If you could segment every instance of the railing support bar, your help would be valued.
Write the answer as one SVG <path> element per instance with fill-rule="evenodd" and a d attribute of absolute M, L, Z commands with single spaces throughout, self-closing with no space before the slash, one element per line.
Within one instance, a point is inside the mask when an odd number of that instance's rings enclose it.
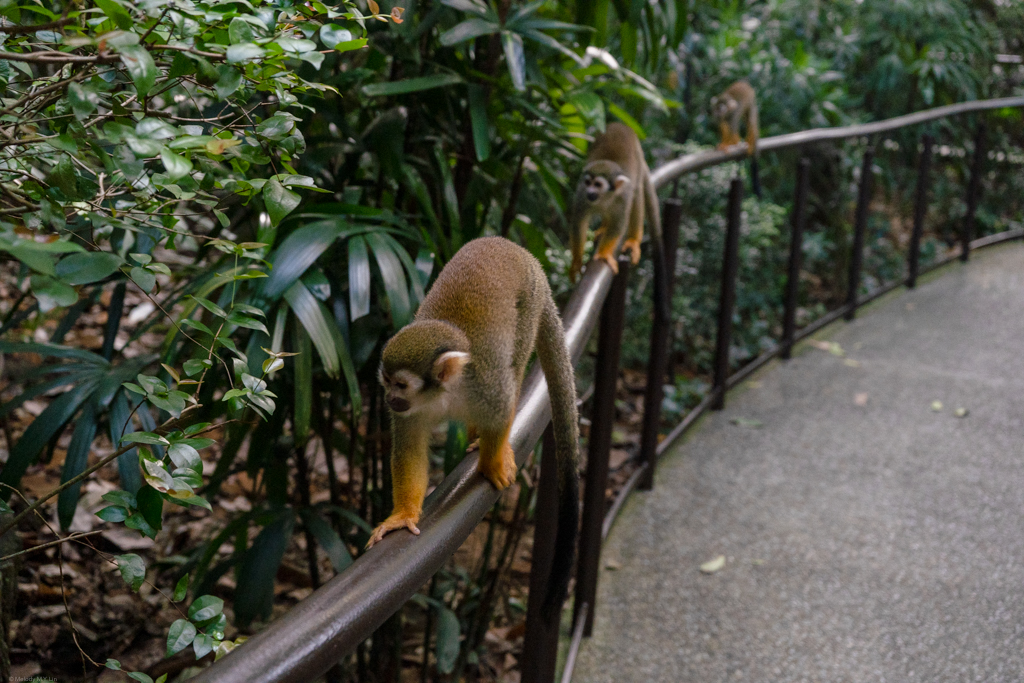
<path fill-rule="evenodd" d="M 805 157 L 799 161 L 798 168 L 797 181 L 788 266 L 788 272 L 784 308 L 783 335 L 781 347 L 781 358 L 785 360 L 790 359 L 796 328 L 796 311 L 798 303 L 800 270 L 802 266 L 802 242 L 806 219 L 806 209 L 809 179 L 810 161 Z"/>
<path fill-rule="evenodd" d="M 653 478 L 661 416 L 661 405 L 664 391 L 663 387 L 668 361 L 671 322 L 671 305 L 682 202 L 677 199 L 668 199 L 664 201 L 662 234 L 664 265 L 661 273 L 655 270 L 655 278 L 664 280 L 654 286 L 654 319 L 651 336 L 640 450 L 640 466 L 645 468 L 638 483 L 640 490 L 650 490 L 653 486 Z M 658 301 L 663 295 L 668 301 Z"/>
<path fill-rule="evenodd" d="M 544 618 L 541 606 L 549 584 L 554 555 L 557 527 L 553 524 L 535 524 L 526 627 L 521 673 L 523 683 L 554 683 L 559 635 L 560 609 L 550 622 Z M 539 482 L 537 486 L 536 519 L 556 519 L 558 515 L 557 465 L 553 431 L 550 424 L 544 431 Z"/>
<path fill-rule="evenodd" d="M 854 233 L 849 265 L 848 284 L 846 303 L 848 309 L 844 317 L 848 321 L 853 320 L 856 314 L 857 300 L 863 256 L 864 238 L 868 209 L 872 187 L 872 172 L 874 149 L 872 144 L 865 151 L 862 163 L 855 217 Z"/>
<path fill-rule="evenodd" d="M 629 268 L 629 259 L 620 257 L 618 262 L 619 272 L 613 281 L 601 315 L 597 357 L 595 368 L 595 389 L 593 398 L 579 547 L 573 624 L 577 624 L 580 618 L 586 619 L 583 634 L 588 637 L 592 633 L 600 558 L 602 525 L 605 509 L 605 495 L 608 477 L 609 459 L 615 411 L 615 394 L 618 375 L 621 337 L 624 317 L 626 287 Z M 590 605 L 589 613 L 581 613 L 582 605 Z"/>
<path fill-rule="evenodd" d="M 978 127 L 975 137 L 974 152 L 971 165 L 967 196 L 967 208 L 962 231 L 962 245 L 960 260 L 964 262 L 968 261 L 974 233 L 976 208 L 980 197 L 981 184 L 981 176 L 984 171 L 983 166 L 985 155 L 985 140 L 986 130 L 985 125 L 982 121 Z"/>
<path fill-rule="evenodd" d="M 922 138 L 922 149 L 919 159 L 913 220 L 913 226 L 908 256 L 908 275 L 906 283 L 907 287 L 911 289 L 915 288 L 919 272 L 920 243 L 922 238 L 924 217 L 927 209 L 928 177 L 929 175 L 934 138 L 926 133 Z"/>
<path fill-rule="evenodd" d="M 727 210 L 727 226 L 724 249 L 716 345 L 714 380 L 712 390 L 718 392 L 711 406 L 712 410 L 722 410 L 725 404 L 725 390 L 729 367 L 729 352 L 731 344 L 732 318 L 735 301 L 738 264 L 739 237 L 743 192 L 743 186 L 741 178 L 734 178 L 731 182 Z"/>

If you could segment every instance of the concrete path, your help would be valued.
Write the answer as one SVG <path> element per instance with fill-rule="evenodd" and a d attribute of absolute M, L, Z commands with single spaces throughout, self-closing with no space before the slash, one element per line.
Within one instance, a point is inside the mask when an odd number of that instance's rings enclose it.
<path fill-rule="evenodd" d="M 805 345 L 795 359 L 763 370 L 754 381 L 729 395 L 727 410 L 707 417 L 660 465 L 654 492 L 632 495 L 604 550 L 594 637 L 584 642 L 573 681 L 579 683 L 766 681 L 851 682 L 1024 681 L 1024 246 L 1016 243 L 973 254 L 970 265 L 947 267 L 913 291 L 896 294 L 862 312 L 855 322 L 831 327 L 820 337 L 840 344 L 845 357 Z M 703 575 L 698 566 L 720 555 L 727 557 L 723 570 Z M 961 419 L 953 414 L 961 406 L 970 412 Z"/>

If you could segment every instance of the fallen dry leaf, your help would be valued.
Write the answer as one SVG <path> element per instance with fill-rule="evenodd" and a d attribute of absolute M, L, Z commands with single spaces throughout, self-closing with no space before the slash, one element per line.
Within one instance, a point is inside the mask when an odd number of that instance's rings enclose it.
<path fill-rule="evenodd" d="M 621 569 L 622 565 L 617 560 L 613 559 L 608 559 L 605 563 L 605 568 L 609 570 L 615 571 L 616 570 Z"/>
<path fill-rule="evenodd" d="M 843 356 L 845 353 L 841 346 L 838 342 L 832 342 L 821 340 L 810 340 L 809 343 L 814 347 L 820 350 L 826 351 L 836 356 Z"/>
<path fill-rule="evenodd" d="M 955 409 L 954 414 L 955 417 L 960 418 L 966 417 L 969 413 L 969 410 L 963 407 L 958 407 L 960 408 Z"/>
<path fill-rule="evenodd" d="M 863 407 L 867 405 L 868 399 L 868 393 L 862 392 L 855 394 L 854 401 L 855 405 Z"/>
<path fill-rule="evenodd" d="M 700 571 L 707 574 L 712 574 L 720 570 L 725 566 L 726 560 L 725 555 L 721 555 L 713 559 L 700 565 Z"/>
<path fill-rule="evenodd" d="M 853 359 L 848 358 L 844 360 L 844 365 L 850 367 L 857 368 L 861 367 L 861 362 Z"/>
<path fill-rule="evenodd" d="M 943 409 L 943 405 L 941 401 L 936 400 L 931 403 L 931 407 L 932 411 L 939 412 Z"/>
<path fill-rule="evenodd" d="M 761 420 L 739 417 L 729 419 L 731 423 L 741 427 L 750 428 L 758 428 L 764 425 Z"/>
<path fill-rule="evenodd" d="M 751 380 L 746 383 L 749 388 L 754 389 L 760 388 L 762 385 L 762 381 L 752 380 Z"/>

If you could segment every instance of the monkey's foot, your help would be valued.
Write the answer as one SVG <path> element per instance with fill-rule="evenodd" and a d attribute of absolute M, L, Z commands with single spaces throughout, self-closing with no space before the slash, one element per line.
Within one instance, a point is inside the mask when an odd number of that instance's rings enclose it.
<path fill-rule="evenodd" d="M 420 531 L 416 525 L 419 520 L 419 515 L 395 513 L 390 516 L 378 526 L 374 530 L 366 546 L 367 549 L 381 541 L 386 534 L 392 531 L 405 528 L 415 535 L 419 535 Z"/>
<path fill-rule="evenodd" d="M 631 262 L 634 266 L 639 262 L 641 253 L 640 243 L 640 239 L 626 239 L 622 245 L 621 251 L 624 253 L 629 253 L 631 258 Z"/>
<path fill-rule="evenodd" d="M 479 449 L 479 438 L 469 443 L 466 449 L 466 453 L 470 453 Z"/>
<path fill-rule="evenodd" d="M 478 471 L 490 481 L 500 491 L 506 488 L 516 481 L 518 470 L 513 451 L 507 442 L 495 457 L 488 458 L 482 457 L 478 462 Z"/>
<path fill-rule="evenodd" d="M 607 254 L 599 254 L 595 256 L 595 260 L 602 260 L 608 264 L 614 274 L 618 275 L 618 266 L 617 259 L 613 253 L 609 253 Z"/>

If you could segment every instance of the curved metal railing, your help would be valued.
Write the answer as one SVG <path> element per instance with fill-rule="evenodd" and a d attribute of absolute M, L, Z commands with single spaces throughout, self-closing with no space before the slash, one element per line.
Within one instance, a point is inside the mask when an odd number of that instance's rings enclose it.
<path fill-rule="evenodd" d="M 459 547 L 500 496 L 476 470 L 476 455 L 467 456 L 426 500 L 419 535 L 392 534 L 271 625 L 191 680 L 201 683 L 306 683 L 320 676 L 349 653 L 420 589 Z M 641 466 L 629 480 L 606 516 L 603 509 L 604 486 L 600 486 L 596 526 L 597 540 L 587 545 L 587 512 L 585 508 L 579 572 L 598 561 L 593 557 L 623 501 L 633 488 L 651 483 L 655 458 L 705 410 L 723 399 L 725 390 L 803 337 L 879 295 L 875 292 L 851 302 L 814 323 L 728 378 L 723 377 L 707 398 L 684 419 L 660 445 L 656 440 L 660 400 L 644 403 L 654 407 L 645 418 L 648 455 L 641 454 Z M 1024 96 L 950 105 L 874 123 L 803 131 L 761 139 L 759 149 L 764 152 L 881 133 L 958 114 L 1008 107 L 1024 107 Z M 574 363 L 582 353 L 604 308 L 611 319 L 615 317 L 616 300 L 624 297 L 624 284 L 609 298 L 614 278 L 606 263 L 593 262 L 562 312 L 567 341 Z M 535 366 L 525 380 L 510 439 L 520 466 L 527 459 L 551 418 L 544 375 Z M 683 175 L 745 157 L 744 145 L 724 151 L 706 151 L 677 158 L 653 170 L 652 179 L 658 188 Z M 527 653 L 534 661 L 524 663 L 524 680 L 550 680 L 554 669 L 554 649 L 544 645 L 545 654 Z M 664 375 L 665 339 L 658 351 L 652 338 L 652 356 L 648 384 L 659 390 Z M 576 607 L 581 627 L 575 629 L 575 642 L 588 630 L 595 609 L 577 594 Z M 974 248 L 1024 235 L 1022 230 L 965 242 Z M 664 221 L 678 229 L 679 206 L 665 208 L 674 219 Z M 603 394 L 610 395 L 606 384 L 595 391 L 595 407 Z M 533 614 L 528 619 L 528 649 L 539 649 L 529 633 Z M 557 638 L 557 626 L 548 625 L 545 638 Z M 595 461 L 588 462 L 588 474 L 600 473 Z M 617 368 L 617 338 L 611 355 Z M 607 474 L 607 451 L 603 470 Z"/>

